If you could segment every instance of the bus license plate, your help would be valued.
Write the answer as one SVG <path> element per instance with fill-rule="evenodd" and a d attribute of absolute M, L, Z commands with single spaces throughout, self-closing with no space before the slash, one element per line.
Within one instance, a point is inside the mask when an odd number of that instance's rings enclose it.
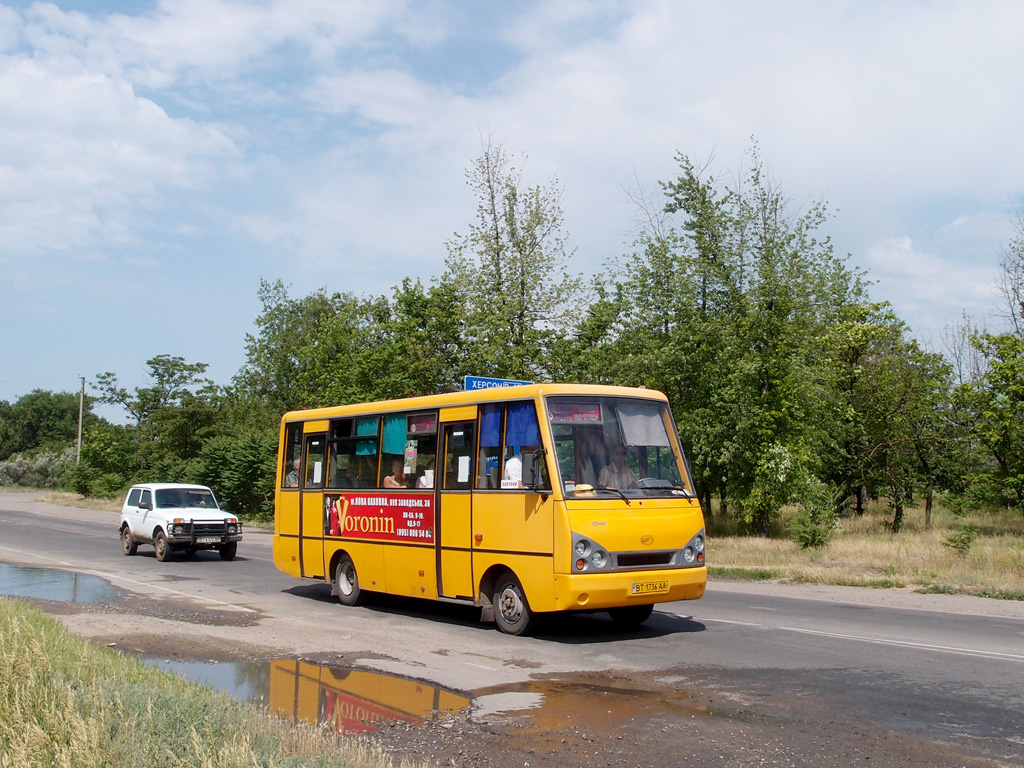
<path fill-rule="evenodd" d="M 650 594 L 667 593 L 669 589 L 667 581 L 655 581 L 651 582 L 632 583 L 632 594 L 637 595 Z"/>
<path fill-rule="evenodd" d="M 220 541 L 220 537 L 214 536 L 203 536 L 196 539 L 197 543 L 203 544 L 216 543 Z"/>

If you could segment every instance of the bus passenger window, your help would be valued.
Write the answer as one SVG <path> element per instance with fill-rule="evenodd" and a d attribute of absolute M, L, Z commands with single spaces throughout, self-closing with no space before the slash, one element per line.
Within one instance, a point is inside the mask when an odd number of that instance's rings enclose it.
<path fill-rule="evenodd" d="M 298 488 L 301 469 L 302 435 L 302 424 L 293 424 L 288 426 L 286 430 L 284 459 L 283 468 L 285 473 L 281 480 L 284 488 Z"/>
<path fill-rule="evenodd" d="M 469 490 L 472 486 L 472 457 L 475 440 L 474 422 L 462 422 L 445 425 L 444 441 L 445 449 L 444 490 Z"/>
<path fill-rule="evenodd" d="M 324 478 L 323 474 L 325 453 L 323 435 L 312 438 L 307 438 L 306 452 L 305 489 L 317 489 L 323 487 Z"/>
<path fill-rule="evenodd" d="M 502 477 L 501 488 L 506 489 L 522 488 L 522 451 L 537 451 L 542 445 L 540 437 L 539 428 L 534 402 L 514 402 L 507 405 L 505 436 L 505 451 L 506 459 Z M 550 485 L 546 469 L 546 463 L 542 458 L 540 462 L 540 487 L 549 489 Z"/>
<path fill-rule="evenodd" d="M 487 404 L 480 407 L 480 445 L 478 463 L 477 489 L 500 489 L 501 471 L 501 432 L 503 408 L 501 404 Z"/>
<path fill-rule="evenodd" d="M 410 488 L 433 488 L 437 448 L 437 430 L 438 416 L 436 411 L 429 412 L 392 414 L 383 417 L 382 446 L 380 468 L 380 487 L 389 489 Z"/>

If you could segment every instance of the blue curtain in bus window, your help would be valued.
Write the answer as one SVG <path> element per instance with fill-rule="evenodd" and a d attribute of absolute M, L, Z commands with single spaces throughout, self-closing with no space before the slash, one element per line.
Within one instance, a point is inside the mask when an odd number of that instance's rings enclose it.
<path fill-rule="evenodd" d="M 397 416 L 388 416 L 384 417 L 383 435 L 383 445 L 382 452 L 388 454 L 404 454 L 406 442 L 406 415 L 399 415 Z"/>
<path fill-rule="evenodd" d="M 526 403 L 513 403 L 508 405 L 506 436 L 506 444 L 518 447 L 527 446 L 540 446 L 539 427 L 533 402 Z"/>
<path fill-rule="evenodd" d="M 370 417 L 356 418 L 356 436 L 366 435 L 376 436 L 378 417 Z M 375 455 L 377 447 L 376 440 L 359 440 L 356 446 L 356 455 Z"/>
<path fill-rule="evenodd" d="M 483 405 L 481 409 L 480 426 L 481 430 L 480 443 L 481 447 L 498 447 L 500 443 L 501 405 Z"/>

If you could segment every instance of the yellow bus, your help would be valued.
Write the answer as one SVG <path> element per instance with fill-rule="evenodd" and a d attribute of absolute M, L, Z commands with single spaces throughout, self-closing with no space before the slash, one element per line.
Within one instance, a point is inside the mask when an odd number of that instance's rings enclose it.
<path fill-rule="evenodd" d="M 290 412 L 281 419 L 273 556 L 278 570 L 298 578 L 325 580 L 343 605 L 357 605 L 369 591 L 475 605 L 506 634 L 530 631 L 539 613 L 607 611 L 619 624 L 636 625 L 648 619 L 655 603 L 700 598 L 706 587 L 704 520 L 665 395 L 651 390 L 590 385 L 534 384 Z"/>

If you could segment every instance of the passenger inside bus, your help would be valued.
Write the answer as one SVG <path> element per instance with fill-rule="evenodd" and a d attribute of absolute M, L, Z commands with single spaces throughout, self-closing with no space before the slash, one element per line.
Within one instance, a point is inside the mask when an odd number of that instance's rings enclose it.
<path fill-rule="evenodd" d="M 617 445 L 613 450 L 611 463 L 602 468 L 598 480 L 598 486 L 603 488 L 618 489 L 628 488 L 637 482 L 637 478 L 631 469 L 625 465 L 627 451 L 625 446 Z"/>
<path fill-rule="evenodd" d="M 416 488 L 434 488 L 435 459 L 431 458 L 427 464 L 426 468 L 416 482 Z"/>
<path fill-rule="evenodd" d="M 401 460 L 393 462 L 392 466 L 393 470 L 392 474 L 384 478 L 383 483 L 384 488 L 407 488 L 407 477 L 404 471 L 404 464 Z"/>
<path fill-rule="evenodd" d="M 300 460 L 296 459 L 293 463 L 292 468 L 286 475 L 285 482 L 286 487 L 293 488 L 298 487 L 299 483 Z"/>
<path fill-rule="evenodd" d="M 503 476 L 502 488 L 517 488 L 521 489 L 525 487 L 522 481 L 522 454 L 525 452 L 533 452 L 537 450 L 537 446 L 522 446 L 519 452 L 514 455 L 506 461 Z"/>

